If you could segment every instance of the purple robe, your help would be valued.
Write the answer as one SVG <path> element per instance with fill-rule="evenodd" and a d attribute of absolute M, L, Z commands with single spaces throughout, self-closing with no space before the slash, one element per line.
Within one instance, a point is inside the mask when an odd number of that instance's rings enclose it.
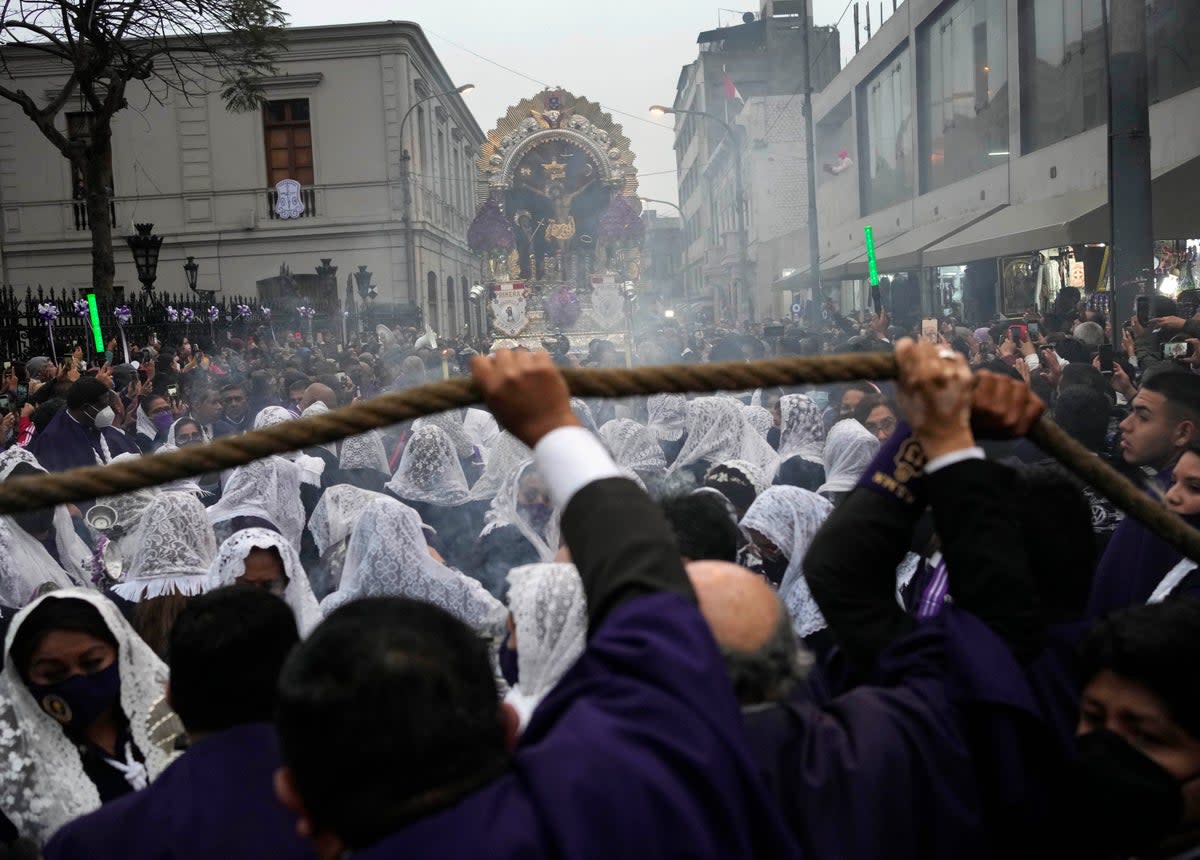
<path fill-rule="evenodd" d="M 435 858 L 631 858 L 786 858 L 799 856 L 787 827 L 761 783 L 749 756 L 739 710 L 712 634 L 696 607 L 678 596 L 664 593 L 630 599 L 605 617 L 579 660 L 535 711 L 508 770 L 501 777 L 447 808 L 426 816 L 354 856 L 360 860 Z"/>
<path fill-rule="evenodd" d="M 146 788 L 111 802 L 61 828 L 45 847 L 44 860 L 155 860 L 159 858 L 216 860 L 315 860 L 313 845 L 296 834 L 296 817 L 279 804 L 273 790 L 273 776 L 281 761 L 273 727 L 263 722 L 238 726 L 199 740 Z"/>
<path fill-rule="evenodd" d="M 755 758 L 808 857 L 853 860 L 873 858 L 952 858 L 988 856 L 994 837 L 989 828 L 989 793 L 1011 800 L 1026 776 L 1023 740 L 1026 729 L 1039 732 L 1040 720 L 1022 670 L 1002 643 L 987 627 L 967 613 L 951 609 L 923 623 L 884 651 L 870 680 L 827 701 L 796 696 L 784 706 L 746 710 L 746 726 Z M 989 774 L 988 782 L 1000 776 L 999 788 L 983 784 L 976 759 L 979 745 L 996 743 L 995 756 L 1015 763 L 1011 774 Z M 1018 727 L 988 740 L 979 738 L 978 716 L 996 711 Z"/>
<path fill-rule="evenodd" d="M 97 455 L 102 451 L 100 440 L 102 434 L 112 457 L 125 453 L 141 453 L 134 441 L 119 430 L 111 427 L 98 430 L 93 427 L 86 427 L 69 415 L 66 408 L 57 414 L 43 430 L 35 435 L 27 448 L 48 472 L 57 472 L 79 467 L 98 465 Z"/>

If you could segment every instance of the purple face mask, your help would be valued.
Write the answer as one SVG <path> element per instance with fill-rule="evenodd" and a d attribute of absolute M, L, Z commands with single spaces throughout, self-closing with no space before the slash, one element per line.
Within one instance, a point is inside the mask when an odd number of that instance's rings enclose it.
<path fill-rule="evenodd" d="M 114 660 L 110 666 L 98 672 L 86 675 L 74 675 L 53 684 L 28 684 L 29 690 L 40 707 L 68 730 L 79 732 L 86 728 L 118 699 L 120 691 L 120 677 L 118 661 Z"/>
<path fill-rule="evenodd" d="M 165 411 L 151 416 L 151 420 L 159 432 L 164 432 L 169 429 L 174 420 L 173 414 L 169 411 Z"/>

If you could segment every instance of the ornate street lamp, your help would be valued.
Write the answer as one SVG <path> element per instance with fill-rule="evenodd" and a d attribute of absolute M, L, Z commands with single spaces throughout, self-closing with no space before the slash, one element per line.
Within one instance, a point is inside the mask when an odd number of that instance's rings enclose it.
<path fill-rule="evenodd" d="M 147 293 L 153 293 L 160 250 L 163 240 L 162 236 L 152 235 L 153 224 L 135 224 L 136 235 L 126 237 L 126 241 L 130 248 L 133 255 L 139 281 Z"/>
<path fill-rule="evenodd" d="M 195 261 L 194 256 L 188 256 L 187 261 L 183 267 L 188 287 L 192 292 L 197 292 L 197 285 L 199 265 Z"/>
<path fill-rule="evenodd" d="M 373 306 L 373 302 L 378 294 L 376 288 L 370 283 L 373 276 L 365 265 L 359 265 L 357 270 L 353 275 L 356 282 L 357 290 L 363 301 L 367 319 L 367 332 L 374 332 L 375 328 Z"/>

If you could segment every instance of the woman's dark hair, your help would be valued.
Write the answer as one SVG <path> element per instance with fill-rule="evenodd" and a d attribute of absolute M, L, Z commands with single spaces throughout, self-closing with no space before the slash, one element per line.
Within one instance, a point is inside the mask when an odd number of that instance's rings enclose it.
<path fill-rule="evenodd" d="M 42 432 L 54 417 L 66 407 L 66 400 L 62 398 L 50 398 L 36 407 L 30 417 L 36 432 Z"/>
<path fill-rule="evenodd" d="M 899 419 L 900 413 L 896 404 L 879 394 L 869 394 L 863 398 L 852 414 L 853 418 L 861 424 L 865 425 L 872 411 L 876 408 L 881 406 L 887 408 Z"/>
<path fill-rule="evenodd" d="M 95 606 L 82 599 L 66 597 L 60 598 L 52 595 L 43 600 L 23 621 L 15 634 L 9 653 L 23 681 L 27 682 L 32 656 L 48 633 L 58 630 L 85 633 L 105 642 L 116 649 L 118 645 L 116 638 Z"/>
<path fill-rule="evenodd" d="M 1195 739 L 1200 739 L 1200 688 L 1194 682 L 1193 672 L 1200 659 L 1200 601 L 1193 598 L 1170 598 L 1160 603 L 1138 606 L 1113 613 L 1094 627 L 1085 640 L 1081 660 L 1082 678 L 1089 681 L 1102 671 L 1109 671 L 1120 677 L 1143 685 L 1163 701 L 1174 720 Z"/>
<path fill-rule="evenodd" d="M 737 527 L 724 504 L 706 492 L 666 498 L 658 504 L 674 533 L 682 556 L 691 560 L 707 560 L 736 562 L 739 534 Z"/>

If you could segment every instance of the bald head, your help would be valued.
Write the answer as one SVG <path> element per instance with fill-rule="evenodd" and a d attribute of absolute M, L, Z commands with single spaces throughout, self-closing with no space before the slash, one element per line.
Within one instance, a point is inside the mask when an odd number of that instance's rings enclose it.
<path fill-rule="evenodd" d="M 719 644 L 723 647 L 752 653 L 762 647 L 779 623 L 784 607 L 765 579 L 736 564 L 718 561 L 695 561 L 687 564 L 686 569 L 698 598 L 701 611 Z"/>
<path fill-rule="evenodd" d="M 336 393 L 330 387 L 321 383 L 312 383 L 305 390 L 300 405 L 301 412 L 316 402 L 321 401 L 331 410 L 336 409 L 338 405 Z"/>
<path fill-rule="evenodd" d="M 797 683 L 803 680 L 812 661 L 807 652 L 802 650 L 793 631 L 790 617 L 777 595 L 764 579 L 737 565 L 725 562 L 701 561 L 687 564 L 686 568 L 699 602 L 701 611 L 722 651 L 730 680 L 739 701 L 744 705 L 783 701 Z"/>

